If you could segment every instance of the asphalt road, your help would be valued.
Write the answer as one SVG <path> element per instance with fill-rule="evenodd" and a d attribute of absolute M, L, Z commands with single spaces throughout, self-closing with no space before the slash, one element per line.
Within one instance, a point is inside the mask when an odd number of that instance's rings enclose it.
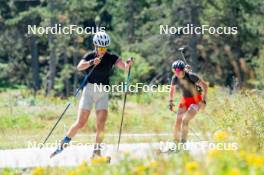
<path fill-rule="evenodd" d="M 50 159 L 49 156 L 55 149 L 55 147 L 51 147 L 49 148 L 45 147 L 41 149 L 37 148 L 14 149 L 0 150 L 0 168 L 8 167 L 13 168 L 27 168 L 41 166 L 75 166 L 79 164 L 84 161 L 89 161 L 92 154 L 93 149 L 93 145 L 74 145 L 68 147 L 61 153 Z M 143 158 L 150 155 L 154 157 L 158 155 L 159 150 L 166 151 L 169 147 L 173 148 L 173 143 L 169 142 L 155 142 L 149 143 L 121 144 L 118 153 L 117 150 L 117 145 L 113 144 L 105 145 L 104 149 L 102 152 L 103 156 L 111 156 L 111 163 L 115 163 L 122 159 L 125 153 L 132 154 L 130 155 L 134 157 Z M 197 157 L 202 154 L 206 153 L 208 149 L 208 141 L 201 141 L 199 142 L 188 142 L 186 148 L 192 156 Z M 166 153 L 163 154 L 166 155 Z"/>

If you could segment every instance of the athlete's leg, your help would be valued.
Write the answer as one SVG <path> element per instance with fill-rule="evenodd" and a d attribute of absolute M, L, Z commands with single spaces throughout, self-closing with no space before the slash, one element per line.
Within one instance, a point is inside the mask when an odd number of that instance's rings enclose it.
<path fill-rule="evenodd" d="M 75 122 L 68 131 L 67 134 L 68 137 L 70 138 L 74 137 L 76 133 L 77 133 L 79 129 L 83 128 L 87 121 L 90 114 L 91 108 L 92 110 L 93 101 L 92 90 L 93 90 L 91 85 L 89 84 L 87 84 L 82 93 L 81 99 L 80 99 L 78 112 L 77 119 Z"/>
<path fill-rule="evenodd" d="M 94 151 L 93 156 L 97 155 L 100 156 L 101 154 L 101 148 L 103 148 L 99 145 L 102 143 L 104 135 L 104 129 L 107 118 L 108 111 L 103 109 L 101 110 L 97 110 L 96 113 L 96 139 L 95 141 L 96 143 L 94 147 Z"/>
<path fill-rule="evenodd" d="M 194 118 L 194 117 L 197 113 L 199 109 L 199 106 L 195 104 L 191 104 L 186 113 L 185 114 L 185 115 L 182 121 L 182 138 L 181 138 L 182 140 L 180 141 L 185 142 L 187 141 L 188 132 L 189 128 L 189 123 L 192 118 Z"/>
<path fill-rule="evenodd" d="M 79 109 L 78 112 L 78 116 L 76 121 L 75 122 L 68 131 L 67 134 L 68 137 L 71 138 L 75 136 L 79 129 L 83 128 L 85 125 L 87 121 L 90 114 L 90 110 L 83 109 Z"/>
<path fill-rule="evenodd" d="M 71 140 L 72 137 L 74 137 L 78 130 L 83 127 L 88 119 L 90 112 L 90 110 L 81 109 L 81 107 L 78 112 L 77 120 L 76 121 L 68 131 L 67 134 L 61 142 L 59 146 L 58 145 L 57 149 L 49 156 L 52 157 L 59 153 L 63 151 L 64 148 L 66 148 Z"/>
<path fill-rule="evenodd" d="M 96 143 L 102 143 L 104 134 L 104 129 L 107 118 L 108 112 L 107 110 L 99 110 L 97 111 L 96 112 Z"/>
<path fill-rule="evenodd" d="M 95 109 L 96 107 L 96 138 L 95 142 L 96 142 L 94 150 L 93 157 L 97 155 L 101 156 L 101 151 L 100 151 L 102 147 L 99 145 L 102 143 L 104 134 L 104 129 L 107 118 L 108 112 L 108 93 L 104 92 L 101 92 L 96 94 L 97 99 Z"/>
<path fill-rule="evenodd" d="M 55 152 L 52 153 L 51 156 L 52 157 L 57 154 L 63 151 L 64 148 L 67 147 L 67 146 L 71 140 L 71 138 L 75 136 L 79 129 L 81 129 L 86 123 L 90 114 L 91 108 L 92 110 L 93 99 L 90 93 L 89 94 L 90 89 L 88 89 L 88 88 L 89 83 L 84 89 L 82 93 L 82 96 L 80 100 L 78 113 L 77 118 L 75 122 L 68 131 L 65 137 L 62 139 L 61 143 L 55 151 Z"/>
<path fill-rule="evenodd" d="M 184 115 L 186 111 L 186 109 L 184 108 L 179 108 L 177 112 L 177 117 L 175 122 L 173 134 L 174 134 L 174 139 L 176 143 L 177 141 L 177 144 L 180 140 L 181 136 L 181 132 L 182 120 Z"/>

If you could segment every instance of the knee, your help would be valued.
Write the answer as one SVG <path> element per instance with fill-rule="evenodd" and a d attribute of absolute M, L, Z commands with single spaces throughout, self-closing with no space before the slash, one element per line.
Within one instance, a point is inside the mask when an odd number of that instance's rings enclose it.
<path fill-rule="evenodd" d="M 182 123 L 183 115 L 177 115 L 176 124 L 181 124 Z"/>
<path fill-rule="evenodd" d="M 82 120 L 77 120 L 75 124 L 75 126 L 79 129 L 83 128 L 85 125 L 86 121 Z"/>
<path fill-rule="evenodd" d="M 189 119 L 185 118 L 184 118 L 182 122 L 184 124 L 182 125 L 186 125 L 185 126 L 189 124 Z"/>
<path fill-rule="evenodd" d="M 88 121 L 89 112 L 83 111 L 79 111 L 78 115 L 78 119 L 76 121 L 74 125 L 79 129 L 84 127 L 86 123 L 87 119 Z"/>

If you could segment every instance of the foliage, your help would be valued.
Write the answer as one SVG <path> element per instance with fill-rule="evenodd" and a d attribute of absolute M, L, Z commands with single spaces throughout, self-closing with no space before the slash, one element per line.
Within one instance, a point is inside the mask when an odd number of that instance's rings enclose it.
<path fill-rule="evenodd" d="M 54 80 L 54 84 L 51 88 L 55 91 L 55 95 L 68 96 L 77 87 L 81 77 L 75 69 L 77 64 L 85 52 L 93 49 L 91 40 L 93 35 L 54 35 L 52 40 L 49 35 L 27 35 L 27 25 L 36 25 L 40 27 L 50 26 L 52 21 L 63 26 L 74 24 L 83 27 L 105 27 L 111 36 L 112 44 L 110 49 L 125 57 L 135 54 L 137 58 L 134 74 L 136 78 L 132 81 L 167 83 L 171 76 L 170 64 L 176 59 L 181 57 L 177 49 L 183 46 L 187 48 L 186 55 L 188 62 L 192 65 L 194 70 L 204 75 L 204 79 L 213 84 L 223 85 L 229 72 L 233 72 L 238 79 L 241 86 L 249 84 L 253 81 L 260 82 L 259 78 L 255 79 L 255 74 L 261 74 L 256 64 L 261 62 L 263 46 L 263 9 L 264 5 L 262 0 L 247 1 L 239 1 L 223 0 L 215 2 L 208 0 L 195 0 L 196 5 L 186 0 L 158 0 L 128 1 L 114 0 L 107 1 L 101 0 L 92 0 L 48 1 L 6 1 L 1 3 L 0 8 L 0 66 L 1 70 L 0 77 L 0 86 L 10 86 L 14 84 L 21 84 L 35 90 L 42 89 L 49 91 L 49 80 Z M 159 25 L 184 26 L 191 23 L 198 25 L 207 24 L 213 26 L 238 26 L 238 35 L 203 35 L 199 36 L 189 35 L 159 35 Z M 121 73 L 115 73 L 113 79 L 119 82 Z M 50 75 L 53 68 L 56 73 Z"/>
<path fill-rule="evenodd" d="M 52 174 L 53 175 L 61 174 L 74 175 L 107 174 L 123 175 L 124 174 L 128 175 L 131 174 L 139 175 L 162 174 L 176 174 L 199 175 L 207 175 L 211 174 L 220 175 L 241 175 L 254 174 L 259 175 L 264 173 L 264 155 L 262 154 L 260 155 L 255 153 L 243 151 L 224 151 L 210 150 L 200 159 L 194 158 L 187 153 L 178 153 L 179 156 L 171 155 L 167 156 L 161 155 L 154 160 L 149 158 L 145 159 L 139 159 L 135 158 L 130 154 L 126 154 L 122 160 L 117 163 L 108 165 L 105 161 L 104 157 L 95 159 L 90 163 L 84 162 L 77 166 L 73 168 L 46 167 L 37 167 L 26 171 L 36 175 Z M 23 172 L 23 170 L 14 170 L 5 168 L 1 170 L 3 174 L 11 174 L 17 172 Z"/>

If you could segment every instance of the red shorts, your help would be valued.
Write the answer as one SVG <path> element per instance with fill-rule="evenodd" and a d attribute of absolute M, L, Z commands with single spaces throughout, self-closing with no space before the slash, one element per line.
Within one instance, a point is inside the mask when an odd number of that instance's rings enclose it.
<path fill-rule="evenodd" d="M 202 94 L 198 94 L 198 95 L 191 97 L 182 97 L 178 106 L 178 108 L 183 108 L 187 109 L 189 108 L 191 104 L 196 104 L 197 106 L 199 102 L 202 101 Z"/>

